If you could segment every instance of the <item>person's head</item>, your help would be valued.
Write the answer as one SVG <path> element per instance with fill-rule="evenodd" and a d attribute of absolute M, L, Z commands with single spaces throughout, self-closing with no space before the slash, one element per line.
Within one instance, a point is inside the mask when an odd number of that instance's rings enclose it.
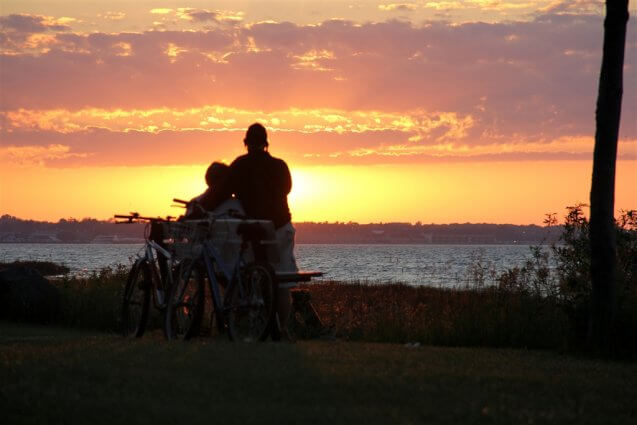
<path fill-rule="evenodd" d="M 208 186 L 210 187 L 221 184 L 225 178 L 229 169 L 229 166 L 221 162 L 213 162 L 208 168 L 205 175 L 205 179 Z"/>
<path fill-rule="evenodd" d="M 262 151 L 267 150 L 268 145 L 267 137 L 267 133 L 265 127 L 259 123 L 255 123 L 250 126 L 247 131 L 244 139 L 244 143 L 247 148 L 249 152 L 258 151 Z"/>

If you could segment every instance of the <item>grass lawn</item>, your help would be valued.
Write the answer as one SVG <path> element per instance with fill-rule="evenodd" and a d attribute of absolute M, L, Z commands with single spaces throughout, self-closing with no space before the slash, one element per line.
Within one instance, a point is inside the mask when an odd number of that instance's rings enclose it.
<path fill-rule="evenodd" d="M 637 423 L 637 364 L 604 362 L 563 356 L 551 352 L 478 348 L 408 347 L 396 344 L 315 341 L 292 344 L 235 344 L 222 340 L 202 339 L 187 343 L 164 341 L 160 332 L 136 341 L 126 340 L 114 335 L 6 323 L 0 323 L 0 412 L 2 424 L 107 424 L 268 423 L 279 424 L 296 423 L 361 424 L 480 423 L 525 424 L 555 423 L 592 424 Z"/>

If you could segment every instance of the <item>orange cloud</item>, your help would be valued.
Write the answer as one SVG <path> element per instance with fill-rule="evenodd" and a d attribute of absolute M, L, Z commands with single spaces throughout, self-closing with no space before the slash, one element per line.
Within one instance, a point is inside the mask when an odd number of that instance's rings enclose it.
<path fill-rule="evenodd" d="M 424 3 L 424 7 L 433 9 L 438 10 L 460 9 L 464 6 L 461 2 L 457 1 L 428 1 Z"/>
<path fill-rule="evenodd" d="M 184 31 L 148 31 L 140 33 L 23 33 L 19 39 L 7 33 L 4 44 L 3 72 L 7 80 L 3 109 L 77 109 L 89 106 L 106 109 L 151 109 L 159 105 L 181 109 L 213 104 L 231 106 L 246 110 L 272 110 L 322 108 L 348 110 L 410 111 L 416 109 L 451 112 L 475 117 L 470 136 L 476 139 L 487 133 L 507 138 L 517 132 L 545 139 L 591 134 L 595 100 L 594 93 L 600 58 L 601 43 L 595 32 L 601 25 L 600 16 L 545 15 L 532 21 L 494 24 L 449 24 L 434 21 L 423 26 L 398 21 L 361 24 L 344 21 L 327 21 L 317 25 L 265 22 L 240 27 Z M 626 87 L 637 81 L 633 43 L 629 36 L 626 58 Z M 637 109 L 637 96 L 627 89 L 624 102 L 625 114 L 629 116 Z M 630 137 L 637 135 L 637 127 L 628 124 L 624 129 Z M 33 78 L 44 74 L 51 78 Z"/>
<path fill-rule="evenodd" d="M 10 14 L 12 15 L 0 16 L 0 25 L 1 23 L 4 31 L 16 33 L 36 33 L 48 31 L 67 31 L 71 29 L 67 24 L 77 21 L 75 18 L 65 17 L 56 18 L 52 16 L 24 14 Z"/>
<path fill-rule="evenodd" d="M 138 131 L 154 133 L 164 130 L 243 130 L 255 121 L 259 121 L 274 131 L 309 133 L 358 133 L 378 131 L 394 131 L 408 134 L 412 142 L 428 139 L 432 135 L 436 136 L 430 140 L 461 140 L 467 136 L 468 131 L 474 124 L 474 119 L 471 115 L 461 116 L 452 112 L 429 112 L 422 110 L 417 110 L 402 112 L 391 112 L 368 110 L 311 109 L 294 108 L 272 111 L 248 110 L 217 105 L 208 105 L 203 107 L 182 109 L 172 108 L 136 109 L 108 109 L 91 108 L 72 111 L 63 109 L 49 110 L 32 110 L 22 109 L 0 113 L 4 120 L 7 131 L 20 130 L 42 130 L 69 133 L 96 128 L 101 128 L 119 132 Z"/>
<path fill-rule="evenodd" d="M 26 166 L 43 165 L 51 161 L 60 160 L 71 158 L 86 158 L 86 154 L 71 153 L 69 146 L 51 144 L 47 146 L 28 146 L 18 147 L 14 146 L 0 147 L 0 163 Z"/>
<path fill-rule="evenodd" d="M 291 56 L 298 61 L 291 66 L 296 69 L 305 69 L 317 71 L 334 71 L 325 65 L 335 58 L 334 52 L 325 49 L 319 50 L 313 49 L 298 55 L 293 55 Z"/>
<path fill-rule="evenodd" d="M 217 10 L 199 9 L 188 7 L 181 7 L 176 9 L 168 8 L 155 8 L 150 10 L 150 13 L 156 15 L 173 15 L 182 20 L 200 23 L 211 22 L 226 22 L 237 23 L 243 21 L 245 13 L 241 11 Z"/>
<path fill-rule="evenodd" d="M 498 11 L 502 11 L 512 9 L 527 9 L 531 8 L 536 7 L 537 3 L 535 2 L 505 1 L 497 0 L 465 0 L 468 5 L 477 7 L 481 9 Z"/>
<path fill-rule="evenodd" d="M 582 141 L 575 144 L 557 141 L 589 139 L 593 133 L 596 78 L 599 71 L 601 43 L 596 33 L 603 23 L 598 15 L 546 14 L 528 21 L 491 24 L 430 22 L 420 26 L 400 21 L 357 23 L 334 19 L 313 25 L 267 22 L 232 27 L 217 25 L 205 30 L 74 34 L 61 27 L 56 33 L 42 18 L 7 18 L 15 28 L 3 32 L 3 95 L 0 113 L 3 119 L 0 136 L 6 146 L 68 146 L 71 153 L 90 155 L 84 160 L 97 164 L 115 164 L 127 146 L 139 153 L 155 142 L 158 147 L 147 163 L 184 163 L 204 154 L 231 156 L 232 150 L 221 145 L 241 141 L 241 132 L 255 120 L 268 125 L 286 153 L 305 161 L 414 161 L 456 156 L 491 157 L 500 149 L 502 156 L 548 158 L 589 155 Z M 629 36 L 626 58 L 625 85 L 630 88 L 637 80 L 633 41 Z M 625 90 L 623 116 L 630 117 L 637 111 L 636 92 Z M 637 122 L 623 120 L 621 132 L 622 140 L 637 140 Z M 173 154 L 170 137 L 190 145 L 182 154 Z M 79 158 L 54 158 L 59 166 L 78 165 Z M 623 155 L 634 155 L 630 142 Z M 193 15 L 194 11 L 207 12 L 188 8 L 180 13 Z M 219 142 L 211 149 L 206 138 Z M 126 155 L 119 161 L 133 161 Z"/>
<path fill-rule="evenodd" d="M 152 14 L 156 14 L 161 15 L 169 14 L 173 12 L 173 9 L 167 8 L 154 8 L 150 10 L 151 15 Z"/>
<path fill-rule="evenodd" d="M 383 11 L 411 11 L 415 10 L 418 6 L 417 4 L 413 3 L 391 3 L 389 4 L 381 4 L 377 7 Z"/>
<path fill-rule="evenodd" d="M 601 13 L 604 5 L 603 0 L 552 0 L 549 4 L 539 9 L 541 12 L 550 13 L 593 13 L 597 14 Z"/>
<path fill-rule="evenodd" d="M 107 20 L 114 21 L 118 21 L 123 19 L 127 16 L 125 12 L 113 11 L 109 11 L 107 12 L 102 14 L 98 14 L 97 16 Z"/>

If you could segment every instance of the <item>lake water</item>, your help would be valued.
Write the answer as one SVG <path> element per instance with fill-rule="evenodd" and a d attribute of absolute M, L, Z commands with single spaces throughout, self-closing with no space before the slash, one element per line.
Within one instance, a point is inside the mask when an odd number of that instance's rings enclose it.
<path fill-rule="evenodd" d="M 401 282 L 418 285 L 447 286 L 461 285 L 469 281 L 469 267 L 478 260 L 483 264 L 492 266 L 497 272 L 522 264 L 530 255 L 530 250 L 528 245 L 391 245 L 301 244 L 296 246 L 296 255 L 299 268 L 309 270 L 319 270 L 326 273 L 325 279 L 344 281 Z M 118 264 L 129 265 L 143 246 L 139 244 L 0 244 L 0 261 L 6 262 L 16 260 L 45 260 L 64 264 L 72 269 L 72 273 L 81 274 Z"/>

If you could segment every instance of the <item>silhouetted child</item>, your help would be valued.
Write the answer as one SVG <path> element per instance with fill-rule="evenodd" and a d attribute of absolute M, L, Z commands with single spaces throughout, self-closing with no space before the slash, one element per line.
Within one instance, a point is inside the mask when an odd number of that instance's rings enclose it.
<path fill-rule="evenodd" d="M 223 202 L 228 197 L 225 190 L 222 189 L 229 170 L 229 166 L 221 162 L 213 162 L 208 168 L 205 175 L 205 180 L 208 186 L 205 192 L 191 200 L 189 204 L 184 218 L 189 219 L 199 218 L 203 216 L 206 211 L 210 211 Z"/>

